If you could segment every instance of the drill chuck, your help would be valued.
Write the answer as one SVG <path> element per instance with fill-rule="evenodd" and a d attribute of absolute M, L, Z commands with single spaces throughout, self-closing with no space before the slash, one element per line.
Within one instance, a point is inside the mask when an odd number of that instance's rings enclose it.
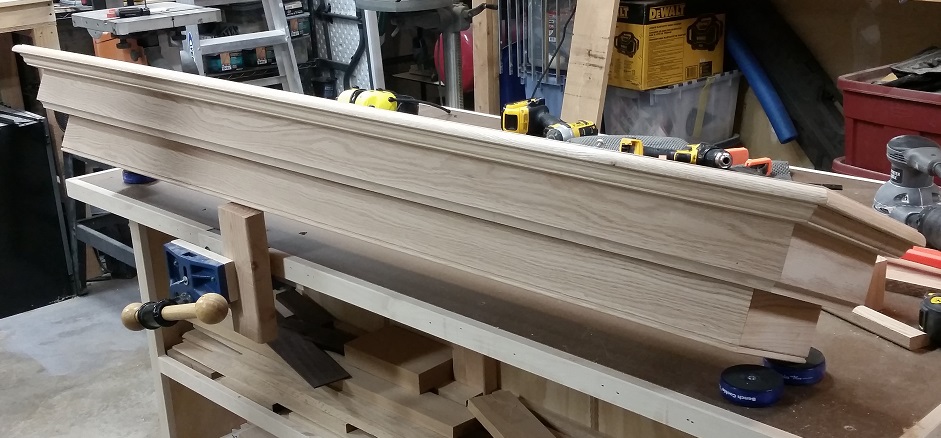
<path fill-rule="evenodd" d="M 704 154 L 703 160 L 702 164 L 722 169 L 727 169 L 731 167 L 733 163 L 732 155 L 727 151 L 723 149 L 711 149 Z"/>

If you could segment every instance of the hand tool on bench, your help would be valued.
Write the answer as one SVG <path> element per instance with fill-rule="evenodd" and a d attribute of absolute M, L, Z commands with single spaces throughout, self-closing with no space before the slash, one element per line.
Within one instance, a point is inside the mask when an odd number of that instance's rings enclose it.
<path fill-rule="evenodd" d="M 597 125 L 593 122 L 582 120 L 571 122 L 566 122 L 551 114 L 545 103 L 545 99 L 539 98 L 534 98 L 507 104 L 501 111 L 502 127 L 504 131 L 543 137 L 556 140 L 567 141 L 573 138 L 597 135 L 599 131 Z"/>
<path fill-rule="evenodd" d="M 229 310 L 230 284 L 227 278 L 227 271 L 233 270 L 231 261 L 217 256 L 203 249 L 179 240 L 164 244 L 170 282 L 169 286 L 170 296 L 163 300 L 145 303 L 131 303 L 124 308 L 121 315 L 122 322 L 126 328 L 136 331 L 146 329 L 154 330 L 175 325 L 178 321 L 196 319 L 207 324 L 217 324 L 225 319 Z"/>
<path fill-rule="evenodd" d="M 669 137 L 622 135 L 595 135 L 569 139 L 569 142 L 615 151 L 648 156 L 670 160 L 724 169 L 730 168 L 734 165 L 741 165 L 746 163 L 748 159 L 748 151 L 744 148 L 736 148 L 726 149 L 703 143 L 691 144 L 681 138 Z"/>

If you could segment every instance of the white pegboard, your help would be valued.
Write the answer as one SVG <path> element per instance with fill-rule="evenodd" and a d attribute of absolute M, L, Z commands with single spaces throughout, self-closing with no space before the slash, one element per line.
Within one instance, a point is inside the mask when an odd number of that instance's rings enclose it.
<path fill-rule="evenodd" d="M 324 34 L 324 27 L 329 32 L 330 52 L 333 61 L 349 63 L 360 42 L 360 34 L 358 25 L 353 21 L 334 18 L 332 23 L 324 19 L 318 18 L 315 24 L 318 57 L 327 58 L 326 40 Z M 367 46 L 351 77 L 351 86 L 356 86 L 362 88 L 377 88 L 371 76 L 371 72 L 368 45 L 367 41 Z M 353 0 L 311 0 L 311 10 L 316 9 L 321 2 L 330 7 L 330 12 L 351 17 L 356 17 L 356 8 Z M 337 79 L 337 92 L 343 91 L 344 72 L 335 72 Z"/>

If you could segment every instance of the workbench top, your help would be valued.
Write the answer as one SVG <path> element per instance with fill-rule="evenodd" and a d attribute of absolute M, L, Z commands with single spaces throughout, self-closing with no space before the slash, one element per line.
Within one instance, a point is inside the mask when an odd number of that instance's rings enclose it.
<path fill-rule="evenodd" d="M 550 299 L 536 300 L 526 291 L 345 236 L 266 213 L 269 246 L 286 253 L 360 279 L 587 360 L 796 435 L 807 437 L 897 437 L 941 403 L 941 385 L 929 378 L 941 355 L 938 351 L 910 352 L 829 314 L 822 314 L 818 325 L 815 346 L 827 356 L 828 376 L 815 387 L 788 387 L 781 402 L 771 408 L 751 409 L 732 406 L 721 398 L 717 386 L 720 370 L 738 363 L 760 363 L 758 358 L 735 354 L 612 317 L 583 314 L 580 310 L 559 306 Z M 73 179 L 81 190 L 70 180 L 70 196 L 132 219 L 146 209 L 151 217 L 163 215 L 174 220 L 177 227 L 218 227 L 217 208 L 225 200 L 164 182 L 141 186 L 124 186 L 118 169 Z M 677 306 L 696 305 L 682 300 L 682 290 L 677 290 Z"/>

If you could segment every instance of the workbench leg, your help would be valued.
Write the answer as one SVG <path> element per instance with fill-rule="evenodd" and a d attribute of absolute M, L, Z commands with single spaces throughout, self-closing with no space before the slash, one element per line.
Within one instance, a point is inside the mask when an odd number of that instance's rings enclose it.
<path fill-rule="evenodd" d="M 245 421 L 160 373 L 158 363 L 158 357 L 165 356 L 168 348 L 180 342 L 182 333 L 192 328 L 191 323 L 181 322 L 171 327 L 146 331 L 152 370 L 155 377 L 160 433 L 161 438 L 193 438 L 211 436 L 221 436 L 232 431 L 232 426 L 242 425 Z M 169 297 L 169 281 L 163 244 L 173 239 L 173 237 L 134 222 L 129 222 L 142 302 L 156 301 Z"/>
<path fill-rule="evenodd" d="M 24 100 L 22 94 L 17 67 L 16 56 L 12 51 L 12 33 L 0 33 L 0 102 L 7 106 L 20 110 L 24 109 Z"/>

